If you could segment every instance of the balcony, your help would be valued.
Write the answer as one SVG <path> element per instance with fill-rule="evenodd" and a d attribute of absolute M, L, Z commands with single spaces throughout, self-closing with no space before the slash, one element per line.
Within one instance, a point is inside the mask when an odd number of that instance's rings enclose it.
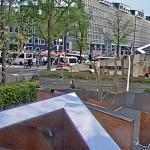
<path fill-rule="evenodd" d="M 108 1 L 104 0 L 98 0 L 99 2 L 104 4 L 108 6 L 112 6 L 112 3 Z"/>

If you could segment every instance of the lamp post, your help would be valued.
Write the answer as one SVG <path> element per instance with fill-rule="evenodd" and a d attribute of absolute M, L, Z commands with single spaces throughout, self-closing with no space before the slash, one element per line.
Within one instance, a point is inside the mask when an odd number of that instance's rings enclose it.
<path fill-rule="evenodd" d="M 69 19 L 69 10 L 67 10 L 67 25 L 64 37 L 63 36 L 63 41 L 64 45 L 63 43 L 63 49 L 66 54 L 67 47 L 68 33 Z"/>
<path fill-rule="evenodd" d="M 135 43 L 136 33 L 136 22 L 137 18 L 135 14 L 134 27 L 134 29 L 133 34 L 134 32 L 133 40 L 133 44 L 131 50 L 131 54 L 135 53 L 134 52 Z"/>
<path fill-rule="evenodd" d="M 134 56 L 135 48 L 134 50 L 135 45 L 136 31 L 136 21 L 137 17 L 135 13 L 134 27 L 134 30 L 133 34 L 134 32 L 133 38 L 133 42 L 131 50 L 131 54 L 128 55 L 128 63 L 129 61 L 128 65 L 128 69 L 127 84 L 126 90 L 128 93 L 130 86 L 130 75 L 133 75 L 133 64 Z"/>

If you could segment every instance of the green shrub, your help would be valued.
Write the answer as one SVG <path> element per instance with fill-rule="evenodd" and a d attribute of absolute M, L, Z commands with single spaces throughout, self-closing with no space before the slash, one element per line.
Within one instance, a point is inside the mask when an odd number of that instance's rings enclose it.
<path fill-rule="evenodd" d="M 150 93 L 150 89 L 145 89 L 144 92 L 146 93 Z"/>
<path fill-rule="evenodd" d="M 37 82 L 20 82 L 22 83 L 10 84 L 4 86 L 0 86 L 0 109 L 4 109 L 18 105 L 24 103 L 28 103 L 34 101 L 36 97 L 37 89 L 37 84 L 38 86 Z"/>

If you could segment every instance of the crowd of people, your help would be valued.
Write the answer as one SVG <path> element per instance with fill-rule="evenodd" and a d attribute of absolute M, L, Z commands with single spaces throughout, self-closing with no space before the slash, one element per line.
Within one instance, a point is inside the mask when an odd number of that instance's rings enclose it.
<path fill-rule="evenodd" d="M 27 59 L 27 60 L 24 64 L 25 68 L 29 68 L 27 67 L 31 68 L 33 66 L 39 68 L 39 66 L 43 66 L 47 65 L 48 61 L 48 58 L 46 56 L 42 56 L 38 55 L 40 56 L 34 56 L 33 59 Z M 59 66 L 60 60 L 60 56 L 59 55 L 57 56 L 51 56 L 51 57 L 50 61 L 51 65 L 57 67 L 55 66 Z"/>

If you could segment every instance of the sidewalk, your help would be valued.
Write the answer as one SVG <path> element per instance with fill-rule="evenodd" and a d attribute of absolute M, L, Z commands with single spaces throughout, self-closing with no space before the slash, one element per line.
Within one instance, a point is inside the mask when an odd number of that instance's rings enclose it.
<path fill-rule="evenodd" d="M 12 66 L 6 65 L 7 72 L 10 73 L 16 73 L 26 71 L 24 72 L 29 71 L 33 71 L 42 70 L 46 70 L 47 68 L 47 66 L 39 66 L 39 68 L 33 66 L 30 68 L 25 69 L 24 66 L 16 65 L 10 65 Z M 1 71 L 2 65 L 0 65 L 0 73 Z"/>

